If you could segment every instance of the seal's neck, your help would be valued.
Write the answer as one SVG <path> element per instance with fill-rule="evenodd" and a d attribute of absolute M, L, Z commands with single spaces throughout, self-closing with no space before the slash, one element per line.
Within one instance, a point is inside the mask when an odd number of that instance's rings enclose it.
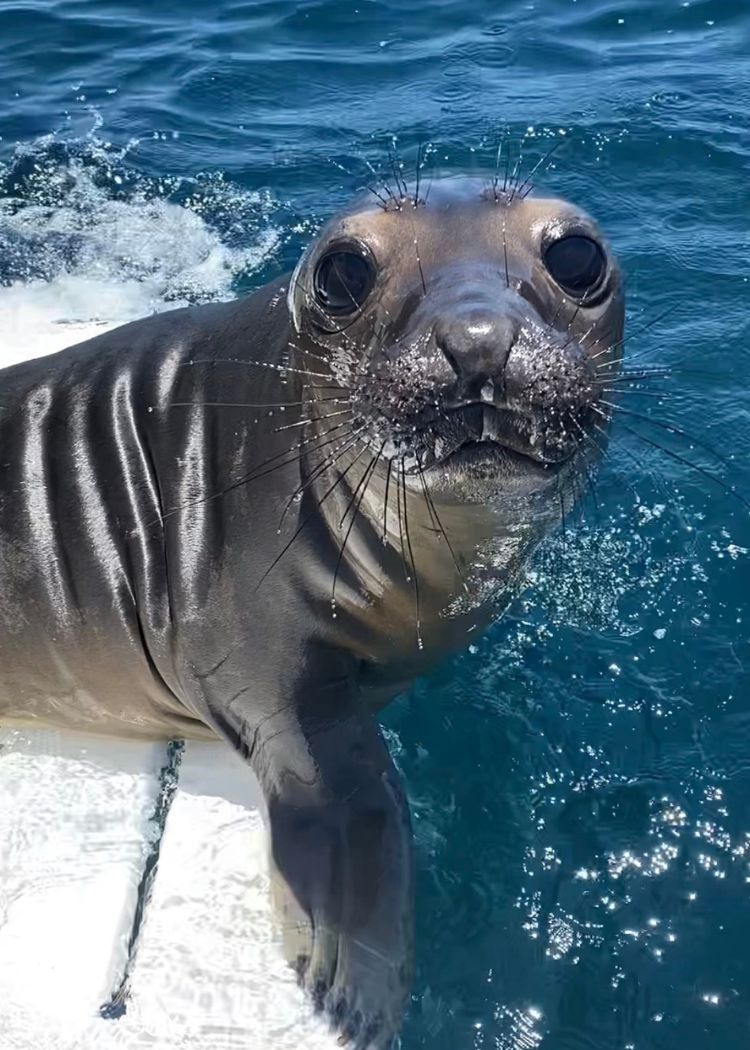
<path fill-rule="evenodd" d="M 445 652 L 467 646 L 470 632 L 484 626 L 503 610 L 516 592 L 525 559 L 544 533 L 543 519 L 521 515 L 516 505 L 494 506 L 453 502 L 431 493 L 423 477 L 406 474 L 397 462 L 377 461 L 372 452 L 353 451 L 311 482 L 331 549 L 326 560 L 333 605 L 354 621 L 383 622 L 373 645 L 385 645 L 383 660 L 401 666 L 418 665 Z"/>

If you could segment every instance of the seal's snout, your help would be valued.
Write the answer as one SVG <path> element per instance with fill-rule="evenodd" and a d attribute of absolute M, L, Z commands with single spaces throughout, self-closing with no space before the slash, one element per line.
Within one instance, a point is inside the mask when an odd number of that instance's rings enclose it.
<path fill-rule="evenodd" d="M 502 376 L 510 353 L 519 332 L 520 320 L 510 311 L 489 302 L 467 302 L 439 316 L 434 329 L 435 344 L 447 362 L 455 376 L 462 396 L 467 398 L 478 397 L 483 386 L 490 380 L 497 382 Z"/>
<path fill-rule="evenodd" d="M 595 372 L 578 341 L 546 324 L 529 301 L 510 288 L 499 291 L 495 285 L 489 288 L 460 289 L 460 299 L 449 294 L 443 298 L 432 327 L 435 356 L 433 378 L 440 401 L 447 408 L 471 405 L 485 405 L 484 418 L 491 421 L 472 440 L 492 441 L 544 462 L 558 462 L 574 453 L 582 428 L 586 426 L 586 412 L 595 398 Z M 503 427 L 493 425 L 502 417 Z"/>

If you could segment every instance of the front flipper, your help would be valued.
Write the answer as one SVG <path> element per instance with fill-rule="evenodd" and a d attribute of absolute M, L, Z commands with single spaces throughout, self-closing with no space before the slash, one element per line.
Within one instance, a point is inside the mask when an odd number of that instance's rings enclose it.
<path fill-rule="evenodd" d="M 344 1042 L 354 1050 L 388 1047 L 399 1029 L 412 978 L 413 952 L 413 884 L 412 839 L 408 809 L 401 783 L 375 720 L 369 714 L 350 712 L 335 721 L 297 722 L 287 733 L 274 735 L 256 756 L 263 771 L 270 822 L 275 897 L 286 932 L 288 957 L 319 1009 L 325 1009 Z"/>

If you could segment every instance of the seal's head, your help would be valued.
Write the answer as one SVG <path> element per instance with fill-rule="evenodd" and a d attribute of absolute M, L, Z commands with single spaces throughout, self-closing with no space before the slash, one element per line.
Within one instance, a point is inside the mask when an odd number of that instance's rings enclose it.
<path fill-rule="evenodd" d="M 621 275 L 612 253 L 593 220 L 578 207 L 558 199 L 512 192 L 475 179 L 441 179 L 418 196 L 366 198 L 329 222 L 299 263 L 289 289 L 289 304 L 301 349 L 326 360 L 338 384 L 346 391 L 361 438 L 385 459 L 397 459 L 407 475 L 419 474 L 434 490 L 476 503 L 509 493 L 523 495 L 550 490 L 582 460 L 595 458 L 604 420 L 598 401 L 619 366 L 624 316 Z"/>

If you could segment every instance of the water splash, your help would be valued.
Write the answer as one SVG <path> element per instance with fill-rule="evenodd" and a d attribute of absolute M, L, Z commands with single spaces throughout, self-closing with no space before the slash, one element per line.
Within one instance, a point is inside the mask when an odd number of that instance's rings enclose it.
<path fill-rule="evenodd" d="M 0 319 L 4 334 L 0 365 L 51 352 L 95 332 L 157 311 L 193 303 L 230 298 L 240 281 L 247 281 L 274 256 L 282 237 L 273 220 L 277 206 L 269 194 L 242 189 L 218 174 L 197 174 L 194 178 L 145 176 L 128 166 L 128 149 L 118 150 L 96 139 L 68 142 L 49 135 L 28 146 L 18 146 L 10 161 L 0 164 Z"/>

